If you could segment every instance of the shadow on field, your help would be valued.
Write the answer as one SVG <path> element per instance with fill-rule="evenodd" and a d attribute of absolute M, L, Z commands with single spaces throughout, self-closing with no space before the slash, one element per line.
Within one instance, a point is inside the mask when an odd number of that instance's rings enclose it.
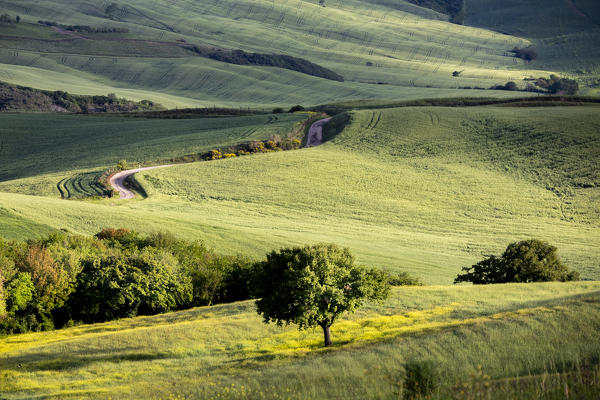
<path fill-rule="evenodd" d="M 60 358 L 48 359 L 48 355 L 46 352 L 34 353 L 12 357 L 5 357 L 0 365 L 3 370 L 26 371 L 57 371 L 81 368 L 94 363 L 115 363 L 131 361 L 151 361 L 161 359 L 165 359 L 173 357 L 171 353 L 152 352 L 144 351 L 143 347 L 119 348 L 119 353 L 107 354 L 107 349 L 100 349 L 96 350 L 88 349 L 77 351 L 66 351 L 61 354 Z"/>

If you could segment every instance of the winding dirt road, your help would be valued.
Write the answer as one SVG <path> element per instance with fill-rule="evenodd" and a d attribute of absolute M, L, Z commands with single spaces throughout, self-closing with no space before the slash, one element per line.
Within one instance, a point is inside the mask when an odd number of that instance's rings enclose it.
<path fill-rule="evenodd" d="M 119 192 L 119 197 L 121 200 L 130 199 L 134 198 L 134 193 L 130 190 L 125 187 L 124 183 L 127 178 L 133 175 L 138 172 L 152 169 L 163 168 L 173 166 L 170 164 L 168 165 L 164 165 L 148 167 L 139 168 L 128 170 L 122 171 L 115 174 L 110 178 L 109 182 L 113 188 Z"/>
<path fill-rule="evenodd" d="M 135 195 L 132 191 L 125 187 L 125 181 L 131 176 L 139 172 L 153 169 L 171 167 L 173 164 L 139 168 L 122 171 L 115 174 L 110 177 L 109 182 L 112 187 L 119 192 L 119 198 L 122 200 L 132 199 Z M 307 143 L 305 147 L 312 147 L 320 145 L 322 142 L 322 130 L 324 125 L 331 120 L 331 117 L 314 122 L 311 126 L 308 133 Z"/>
<path fill-rule="evenodd" d="M 306 148 L 320 145 L 322 142 L 322 131 L 325 124 L 331 120 L 331 117 L 322 119 L 312 124 L 309 130 L 306 144 Z"/>

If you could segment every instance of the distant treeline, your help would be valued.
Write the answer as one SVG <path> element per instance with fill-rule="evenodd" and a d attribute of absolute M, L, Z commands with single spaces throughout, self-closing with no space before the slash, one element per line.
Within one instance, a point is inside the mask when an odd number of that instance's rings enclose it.
<path fill-rule="evenodd" d="M 159 110 L 123 113 L 122 116 L 149 118 L 178 119 L 221 117 L 259 115 L 268 113 L 266 112 L 268 111 L 248 108 L 232 108 L 210 107 L 203 108 L 191 108 L 177 109 Z"/>
<path fill-rule="evenodd" d="M 130 31 L 126 28 L 108 27 L 93 27 L 85 25 L 66 25 L 60 24 L 54 21 L 49 21 L 39 20 L 38 24 L 49 26 L 57 27 L 65 30 L 74 32 L 91 33 L 127 33 Z"/>
<path fill-rule="evenodd" d="M 579 91 L 579 86 L 578 82 L 572 79 L 565 78 L 561 78 L 555 75 L 551 75 L 550 78 L 530 78 L 526 79 L 527 83 L 524 89 L 520 88 L 515 82 L 511 81 L 503 85 L 495 85 L 489 88 L 493 90 L 526 91 L 531 92 L 562 95 L 566 95 L 571 96 L 576 95 Z"/>
<path fill-rule="evenodd" d="M 321 105 L 310 108 L 313 111 L 323 112 L 333 116 L 347 111 L 365 109 L 375 109 L 428 106 L 449 107 L 466 107 L 473 106 L 504 105 L 518 107 L 541 107 L 564 106 L 579 106 L 585 104 L 600 104 L 600 97 L 564 96 L 546 96 L 528 97 L 507 99 L 489 98 L 473 98 L 465 97 L 424 99 L 396 102 L 367 101 L 338 103 Z"/>
<path fill-rule="evenodd" d="M 345 78 L 333 71 L 304 59 L 281 54 L 248 53 L 242 50 L 231 50 L 227 49 L 192 46 L 187 48 L 201 56 L 223 62 L 240 65 L 245 65 L 268 66 L 286 69 L 326 79 L 343 82 Z"/>
<path fill-rule="evenodd" d="M 129 229 L 103 229 L 93 237 L 74 235 L 63 232 L 54 233 L 44 238 L 27 242 L 0 240 L 0 334 L 47 330 L 83 323 L 93 323 L 140 315 L 149 315 L 201 306 L 252 298 L 252 280 L 259 263 L 244 256 L 219 255 L 200 241 L 192 242 L 181 240 L 169 233 L 161 232 L 143 236 Z M 421 284 L 418 280 L 402 273 L 388 276 L 391 285 Z"/>
<path fill-rule="evenodd" d="M 144 100 L 137 102 L 118 97 L 114 94 L 102 95 L 75 95 L 62 91 L 49 91 L 37 89 L 0 82 L 0 111 L 35 111 L 56 112 L 89 113 L 128 112 L 132 111 L 155 110 L 163 110 L 165 107 L 148 100 Z"/>
<path fill-rule="evenodd" d="M 15 17 L 14 18 L 8 14 L 1 14 L 0 17 L 0 24 L 7 24 L 11 25 L 14 24 L 18 24 L 20 21 L 20 16 L 18 15 Z"/>

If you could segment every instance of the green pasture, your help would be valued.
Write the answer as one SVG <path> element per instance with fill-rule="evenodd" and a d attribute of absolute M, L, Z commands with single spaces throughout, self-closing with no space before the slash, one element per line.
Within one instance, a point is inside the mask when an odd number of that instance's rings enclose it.
<path fill-rule="evenodd" d="M 333 242 L 352 248 L 360 262 L 390 270 L 405 270 L 429 283 L 450 283 L 462 267 L 470 265 L 487 254 L 498 254 L 511 242 L 532 238 L 544 239 L 557 246 L 566 264 L 580 271 L 584 278 L 597 279 L 600 270 L 598 188 L 599 132 L 598 106 L 575 107 L 474 107 L 466 108 L 416 107 L 352 112 L 352 122 L 339 136 L 319 147 L 288 152 L 260 154 L 233 159 L 189 164 L 137 174 L 137 179 L 149 195 L 148 199 L 129 201 L 109 200 L 61 201 L 54 186 L 61 178 L 83 172 L 36 174 L 31 166 L 31 177 L 0 183 L 0 205 L 15 218 L 77 233 L 92 234 L 107 226 L 126 227 L 145 232 L 167 229 L 186 239 L 201 239 L 221 253 L 242 253 L 259 258 L 268 250 L 294 244 Z M 31 232 L 15 226 L 2 226 L 1 235 L 16 238 L 31 237 Z M 91 167 L 65 155 L 65 166 Z M 113 159 L 136 159 L 122 152 Z M 173 123 L 194 124 L 193 119 Z"/>
<path fill-rule="evenodd" d="M 405 363 L 415 359 L 433 361 L 440 372 L 440 399 L 452 393 L 462 398 L 457 388 L 461 383 L 476 388 L 479 370 L 490 376 L 484 381 L 503 398 L 538 398 L 537 393 L 558 390 L 558 394 L 564 393 L 563 383 L 554 383 L 555 372 L 569 371 L 577 366 L 598 358 L 600 351 L 597 331 L 600 327 L 599 286 L 596 282 L 493 285 L 482 287 L 409 287 L 393 289 L 391 298 L 381 306 L 369 305 L 355 314 L 344 317 L 331 327 L 335 345 L 327 351 L 321 347 L 321 334 L 318 330 L 298 331 L 294 328 L 263 324 L 251 301 L 75 327 L 51 332 L 16 335 L 0 338 L 0 394 L 7 399 L 32 398 L 151 398 L 155 399 L 220 398 L 294 399 L 317 398 L 396 398 L 401 396 Z M 525 382 L 516 377 L 533 376 Z M 514 395 L 502 397 L 503 390 Z"/>
<path fill-rule="evenodd" d="M 526 2 L 517 0 L 466 0 L 466 24 L 521 37 L 529 38 L 536 47 L 539 54 L 538 60 L 532 63 L 529 68 L 562 71 L 581 81 L 597 87 L 597 81 L 600 76 L 599 62 L 600 46 L 598 40 L 600 33 L 600 5 L 595 0 L 530 0 Z M 592 76 L 593 82 L 587 81 Z"/>
<path fill-rule="evenodd" d="M 140 118 L 113 116 L 98 116 L 64 115 L 47 113 L 31 114 L 0 114 L 0 155 L 3 161 L 0 165 L 0 182 L 30 177 L 35 181 L 39 175 L 58 173 L 63 175 L 74 170 L 113 167 L 120 160 L 124 159 L 131 163 L 150 161 L 226 147 L 248 141 L 268 138 L 278 134 L 284 136 L 300 123 L 309 118 L 306 113 L 256 115 L 252 116 L 178 119 Z"/>
<path fill-rule="evenodd" d="M 82 0 L 71 1 L 55 0 L 45 2 L 1 0 L 0 7 L 10 13 L 21 15 L 23 22 L 14 28 L 0 28 L 0 62 L 7 65 L 0 68 L 0 76 L 7 75 L 10 83 L 23 83 L 16 75 L 12 78 L 5 70 L 33 68 L 71 75 L 88 82 L 86 86 L 103 86 L 150 92 L 154 100 L 167 95 L 224 105 L 261 104 L 265 106 L 300 103 L 309 105 L 334 101 L 366 98 L 395 99 L 434 96 L 437 90 L 442 90 L 438 96 L 483 95 L 476 90 L 463 88 L 487 88 L 510 80 L 521 82 L 525 77 L 547 75 L 551 73 L 512 57 L 508 51 L 516 46 L 521 47 L 530 43 L 527 39 L 478 28 L 457 25 L 446 22 L 440 14 L 403 2 L 401 7 L 386 2 L 332 1 L 324 7 L 313 1 L 228 0 L 204 2 L 188 0 L 175 2 L 138 0 L 110 7 L 110 3 L 93 4 Z M 180 46 L 184 44 L 219 47 L 264 53 L 285 54 L 306 59 L 343 75 L 346 82 L 334 82 L 287 70 L 264 67 L 231 65 L 199 57 Z M 58 40 L 53 27 L 39 28 L 30 25 L 40 19 L 98 27 L 116 27 L 130 29 L 128 34 L 92 34 L 86 40 L 65 34 Z M 56 89 L 62 88 L 42 74 L 28 86 Z M 451 76 L 454 71 L 462 72 L 456 77 Z"/>

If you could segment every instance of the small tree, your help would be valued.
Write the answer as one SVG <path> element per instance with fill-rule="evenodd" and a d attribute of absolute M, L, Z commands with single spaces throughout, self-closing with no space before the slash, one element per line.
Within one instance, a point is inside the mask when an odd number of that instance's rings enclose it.
<path fill-rule="evenodd" d="M 579 273 L 575 271 L 569 271 L 560 260 L 557 253 L 557 248 L 543 241 L 533 239 L 510 244 L 501 257 L 491 256 L 470 267 L 463 267 L 464 274 L 457 275 L 454 283 L 469 282 L 476 284 L 519 282 L 562 281 L 579 280 Z"/>
<path fill-rule="evenodd" d="M 333 244 L 319 244 L 317 245 L 282 249 L 278 252 L 274 251 L 267 255 L 267 260 L 258 265 L 254 278 L 255 295 L 260 299 L 256 301 L 257 312 L 263 316 L 265 323 L 274 322 L 280 325 L 294 323 L 303 329 L 320 326 L 324 333 L 324 343 L 326 347 L 332 344 L 330 328 L 337 318 L 345 312 L 353 312 L 367 300 L 384 301 L 389 294 L 388 276 L 380 271 L 354 266 L 354 259 L 347 248 L 343 249 Z"/>

